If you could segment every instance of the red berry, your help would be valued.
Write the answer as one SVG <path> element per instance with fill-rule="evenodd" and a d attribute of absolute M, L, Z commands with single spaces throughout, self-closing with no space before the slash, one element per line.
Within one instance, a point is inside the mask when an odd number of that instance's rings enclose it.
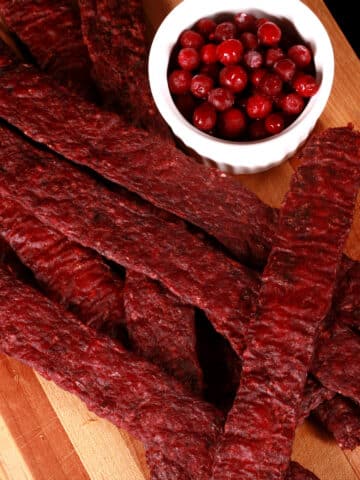
<path fill-rule="evenodd" d="M 268 21 L 263 23 L 258 27 L 257 34 L 259 40 L 261 44 L 268 46 L 273 46 L 278 44 L 281 38 L 281 30 L 274 22 Z"/>
<path fill-rule="evenodd" d="M 251 83 L 256 87 L 259 87 L 261 81 L 263 77 L 267 72 L 267 70 L 263 68 L 260 68 L 256 69 L 251 73 L 250 78 Z"/>
<path fill-rule="evenodd" d="M 309 49 L 304 45 L 299 44 L 297 45 L 293 45 L 293 46 L 289 48 L 288 53 L 289 58 L 293 60 L 297 67 L 302 68 L 306 67 L 310 64 L 312 59 L 312 55 Z"/>
<path fill-rule="evenodd" d="M 232 92 L 228 89 L 219 87 L 211 90 L 209 94 L 208 99 L 209 103 L 213 105 L 218 111 L 223 111 L 228 109 L 233 106 L 234 102 L 234 96 Z"/>
<path fill-rule="evenodd" d="M 239 62 L 242 56 L 243 52 L 243 45 L 239 40 L 235 39 L 229 39 L 220 43 L 217 47 L 216 51 L 217 57 L 220 62 L 225 65 L 230 65 L 235 64 Z"/>
<path fill-rule="evenodd" d="M 231 108 L 219 114 L 218 128 L 219 126 L 219 132 L 224 138 L 233 139 L 240 136 L 245 130 L 246 126 L 246 117 L 244 113 L 240 110 L 235 108 Z"/>
<path fill-rule="evenodd" d="M 219 64 L 218 63 L 214 63 L 210 64 L 206 64 L 200 68 L 200 73 L 204 73 L 204 74 L 209 76 L 209 77 L 213 78 L 214 81 L 217 82 L 220 70 Z"/>
<path fill-rule="evenodd" d="M 176 95 L 180 95 L 189 92 L 191 84 L 192 77 L 190 72 L 185 70 L 174 70 L 169 76 L 168 80 L 169 88 L 170 92 Z"/>
<path fill-rule="evenodd" d="M 227 88 L 234 93 L 238 93 L 242 91 L 247 86 L 248 77 L 246 72 L 242 66 L 236 65 L 232 65 L 223 68 L 220 72 L 219 79 L 221 85 Z"/>
<path fill-rule="evenodd" d="M 216 63 L 217 59 L 216 49 L 216 45 L 210 43 L 205 45 L 204 45 L 201 50 L 200 55 L 201 61 L 206 64 L 209 64 Z"/>
<path fill-rule="evenodd" d="M 267 132 L 273 135 L 281 132 L 284 128 L 284 120 L 283 116 L 279 113 L 273 113 L 269 115 L 268 115 L 265 120 L 265 128 Z"/>
<path fill-rule="evenodd" d="M 292 59 L 286 58 L 284 58 L 279 60 L 275 63 L 273 69 L 274 67 L 275 72 L 285 81 L 290 82 L 292 79 L 294 75 L 296 70 L 296 66 Z"/>
<path fill-rule="evenodd" d="M 254 15 L 246 13 L 247 12 L 240 12 L 234 16 L 234 20 L 237 27 L 240 32 L 243 32 L 248 31 L 246 32 L 255 31 L 256 29 L 256 18 Z"/>
<path fill-rule="evenodd" d="M 262 65 L 263 61 L 263 57 L 261 53 L 259 51 L 255 50 L 248 50 L 244 55 L 244 61 L 245 65 L 251 69 L 256 69 L 260 67 Z"/>
<path fill-rule="evenodd" d="M 188 47 L 181 49 L 178 55 L 178 64 L 185 70 L 191 71 L 195 69 L 199 66 L 200 61 L 200 57 L 198 52 L 193 48 L 189 47 Z"/>
<path fill-rule="evenodd" d="M 210 91 L 213 87 L 214 82 L 212 78 L 202 73 L 201 73 L 194 76 L 191 81 L 191 86 L 190 88 L 191 92 L 195 97 L 203 99 L 207 99 L 208 95 Z"/>
<path fill-rule="evenodd" d="M 193 96 L 189 93 L 186 94 L 177 96 L 176 96 L 174 101 L 177 107 L 182 114 L 188 121 L 192 120 L 193 113 L 196 106 L 196 102 Z"/>
<path fill-rule="evenodd" d="M 266 117 L 271 112 L 272 106 L 272 101 L 266 96 L 259 94 L 255 93 L 255 94 L 249 97 L 247 103 L 246 110 L 249 117 L 253 119 L 262 119 Z"/>
<path fill-rule="evenodd" d="M 280 48 L 270 48 L 266 51 L 265 56 L 265 65 L 269 67 L 271 67 L 279 60 L 285 57 L 285 55 L 282 49 Z"/>
<path fill-rule="evenodd" d="M 293 80 L 292 85 L 295 91 L 300 95 L 307 98 L 312 96 L 316 94 L 319 88 L 319 85 L 314 77 L 310 74 L 298 73 Z"/>
<path fill-rule="evenodd" d="M 221 42 L 225 40 L 232 39 L 236 37 L 236 27 L 234 23 L 230 22 L 223 22 L 216 26 L 216 28 L 214 32 L 214 38 L 217 42 Z"/>
<path fill-rule="evenodd" d="M 193 116 L 193 124 L 199 129 L 203 131 L 208 131 L 212 130 L 215 126 L 217 118 L 216 111 L 214 107 L 210 103 L 205 102 L 198 106 L 195 110 Z"/>
<path fill-rule="evenodd" d="M 280 101 L 279 103 L 282 110 L 286 113 L 292 115 L 297 115 L 301 113 L 304 108 L 305 104 L 304 100 L 299 94 L 295 93 L 290 93 L 281 97 Z"/>
<path fill-rule="evenodd" d="M 201 48 L 204 44 L 204 39 L 199 33 L 192 30 L 185 30 L 180 36 L 180 45 L 184 48 L 188 47 L 197 49 L 197 50 Z"/>
<path fill-rule="evenodd" d="M 259 140 L 264 138 L 269 135 L 268 134 L 266 130 L 265 125 L 263 120 L 256 120 L 249 125 L 249 135 L 252 140 Z"/>
<path fill-rule="evenodd" d="M 277 95 L 282 91 L 283 83 L 282 78 L 281 80 L 280 76 L 275 73 L 266 73 L 262 78 L 260 82 L 259 87 L 262 93 L 269 96 L 273 96 Z"/>
<path fill-rule="evenodd" d="M 216 27 L 216 22 L 210 18 L 202 18 L 197 22 L 195 26 L 196 30 L 206 38 L 212 33 L 213 33 Z"/>
<path fill-rule="evenodd" d="M 245 49 L 256 49 L 258 46 L 258 39 L 256 35 L 254 33 L 250 32 L 244 32 L 240 35 L 240 39 Z"/>

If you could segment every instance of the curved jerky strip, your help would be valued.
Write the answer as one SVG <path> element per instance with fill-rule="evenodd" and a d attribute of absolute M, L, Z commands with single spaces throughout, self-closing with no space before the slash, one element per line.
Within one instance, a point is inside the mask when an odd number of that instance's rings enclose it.
<path fill-rule="evenodd" d="M 29 144 L 22 138 L 4 127 L 0 127 L 0 192 L 15 199 L 44 223 L 59 231 L 68 238 L 86 247 L 92 248 L 102 255 L 128 268 L 160 281 L 185 303 L 199 307 L 206 312 L 217 330 L 228 338 L 237 352 L 241 353 L 244 347 L 244 336 L 249 319 L 254 311 L 259 279 L 258 275 L 229 258 L 205 239 L 189 232 L 183 222 L 175 217 L 154 207 L 124 190 L 111 190 L 70 164 Z"/>
<path fill-rule="evenodd" d="M 359 376 L 360 354 L 360 336 L 345 325 L 342 325 L 341 318 L 337 318 L 335 324 L 325 331 L 321 333 L 315 358 L 312 368 L 312 372 L 321 382 L 325 386 L 329 389 L 352 399 L 360 404 L 360 387 Z"/>
<path fill-rule="evenodd" d="M 171 144 L 154 135 L 134 127 L 126 126 L 121 118 L 114 114 L 103 111 L 58 87 L 51 79 L 28 66 L 20 65 L 14 59 L 13 64 L 0 69 L 0 116 L 24 132 L 27 136 L 48 146 L 73 162 L 88 166 L 112 181 L 122 185 L 158 206 L 175 214 L 202 228 L 215 237 L 238 257 L 247 261 L 252 258 L 255 263 L 261 263 L 267 257 L 276 228 L 277 211 L 263 204 L 256 196 L 241 185 L 237 180 L 214 168 L 209 168 L 196 163 Z M 0 43 L 0 53 L 4 61 L 10 54 L 4 45 Z"/>
<path fill-rule="evenodd" d="M 310 414 L 313 411 L 321 404 L 327 400 L 329 400 L 334 397 L 335 393 L 325 387 L 315 378 L 311 375 L 308 375 L 307 381 L 305 386 L 303 398 L 301 406 L 300 414 L 299 419 L 299 423 L 302 423 Z"/>
<path fill-rule="evenodd" d="M 300 413 L 301 404 L 307 373 L 311 365 L 317 332 L 330 307 L 342 250 L 351 225 L 356 196 L 360 183 L 360 134 L 349 129 L 328 129 L 322 134 L 312 139 L 305 148 L 303 162 L 292 179 L 290 190 L 286 196 L 280 214 L 278 235 L 263 275 L 263 283 L 260 291 L 258 315 L 250 322 L 247 346 L 243 358 L 243 367 L 239 390 L 232 409 L 227 418 L 224 435 L 216 455 L 212 479 L 237 479 L 240 471 L 242 480 L 279 480 L 284 478 L 290 461 L 293 440 Z"/>
<path fill-rule="evenodd" d="M 306 469 L 296 462 L 291 462 L 288 470 L 285 477 L 285 480 L 319 480 L 317 476 L 308 470 Z"/>
<path fill-rule="evenodd" d="M 41 223 L 37 218 L 30 214 L 17 202 L 8 197 L 0 196 L 0 233 L 10 245 L 24 264 L 32 270 L 37 280 L 59 301 L 67 307 L 71 308 L 85 323 L 95 328 L 105 330 L 113 330 L 118 325 L 124 322 L 123 281 L 112 273 L 110 269 L 98 254 L 72 242 L 62 235 Z"/>
<path fill-rule="evenodd" d="M 178 298 L 165 289 L 158 283 L 140 274 L 128 271 L 126 277 L 124 295 L 126 327 L 132 347 L 136 353 L 153 362 L 175 377 L 194 392 L 199 394 L 202 390 L 202 374 L 197 355 L 196 347 L 195 312 L 193 308 L 180 302 Z"/>
<path fill-rule="evenodd" d="M 146 28 L 142 0 L 129 0 L 125 2 L 118 0 L 79 0 L 83 36 L 93 63 L 93 74 L 97 84 L 110 100 L 116 100 L 119 105 L 121 114 L 130 122 L 143 127 L 166 138 L 171 138 L 170 130 L 160 115 L 153 100 L 147 75 L 148 45 L 146 38 Z"/>
<path fill-rule="evenodd" d="M 90 99 L 94 97 L 95 86 L 91 78 L 91 63 L 87 49 L 81 34 L 81 27 L 79 15 L 74 8 L 72 0 L 19 0 L 15 2 L 11 0 L 0 0 L 0 13 L 3 17 L 9 29 L 14 32 L 28 48 L 42 70 L 50 74 L 65 86 Z"/>
<path fill-rule="evenodd" d="M 35 290 L 21 283 L 0 268 L 0 351 L 27 364 L 63 388 L 77 395 L 87 404 L 88 408 L 121 428 L 125 428 L 144 443 L 146 448 L 155 449 L 164 453 L 170 462 L 187 472 L 190 478 L 208 479 L 213 445 L 221 426 L 222 416 L 216 409 L 200 400 L 190 397 L 179 383 L 162 373 L 160 369 L 128 352 L 118 344 L 78 321 L 73 315 L 48 300 Z"/>
<path fill-rule="evenodd" d="M 333 435 L 335 439 L 341 448 L 353 450 L 360 445 L 360 407 L 349 400 L 337 394 L 334 398 L 323 403 L 315 410 L 315 415 Z"/>
<path fill-rule="evenodd" d="M 360 262 L 353 262 L 352 267 L 349 271 L 347 276 L 347 280 L 342 291 L 342 297 L 336 305 L 336 310 L 341 318 L 341 322 L 351 328 L 360 333 Z"/>

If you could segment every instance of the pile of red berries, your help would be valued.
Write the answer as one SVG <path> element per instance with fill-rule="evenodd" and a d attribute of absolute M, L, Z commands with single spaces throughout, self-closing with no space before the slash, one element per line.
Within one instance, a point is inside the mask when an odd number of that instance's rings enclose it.
<path fill-rule="evenodd" d="M 279 133 L 291 123 L 303 110 L 309 98 L 318 91 L 319 86 L 315 78 L 313 56 L 310 48 L 302 44 L 300 39 L 289 39 L 275 22 L 265 18 L 257 18 L 249 13 L 241 12 L 224 21 L 218 22 L 210 18 L 204 18 L 198 21 L 193 28 L 182 32 L 176 45 L 169 65 L 168 84 L 174 100 L 181 113 L 200 130 L 221 138 L 236 140 L 251 140 L 263 138 Z"/>

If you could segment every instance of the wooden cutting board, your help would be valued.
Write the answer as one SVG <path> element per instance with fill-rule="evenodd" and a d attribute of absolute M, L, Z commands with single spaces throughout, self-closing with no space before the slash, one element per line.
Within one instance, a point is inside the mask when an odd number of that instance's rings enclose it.
<path fill-rule="evenodd" d="M 149 478 L 142 445 L 125 432 L 117 429 L 113 425 L 89 412 L 81 401 L 40 377 L 30 369 L 4 356 L 0 356 L 0 480 L 143 480 Z M 341 126 L 351 122 L 360 130 L 360 68 L 359 61 L 334 20 L 321 0 L 306 0 L 307 4 L 316 12 L 329 31 L 335 51 L 336 61 L 335 81 L 330 100 L 316 128 L 321 129 L 331 126 Z M 360 479 L 360 448 L 352 452 L 342 451 L 328 435 L 317 426 L 308 422 L 298 428 L 294 449 L 294 458 L 317 474 L 321 480 L 351 480 Z M 266 202 L 274 206 L 279 206 L 290 180 L 296 162 L 295 158 L 270 171 L 255 175 L 242 176 L 238 178 Z M 149 23 L 155 28 L 167 12 L 177 4 L 178 0 L 145 0 Z M 354 223 L 345 251 L 353 258 L 360 260 L 360 197 Z"/>

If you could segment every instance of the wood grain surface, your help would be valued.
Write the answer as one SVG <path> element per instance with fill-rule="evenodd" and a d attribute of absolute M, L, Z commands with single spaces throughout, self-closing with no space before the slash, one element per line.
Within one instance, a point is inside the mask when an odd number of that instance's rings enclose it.
<path fill-rule="evenodd" d="M 144 480 L 149 478 L 142 445 L 124 431 L 120 431 L 111 424 L 89 412 L 80 400 L 40 377 L 30 369 L 4 356 L 0 356 L 0 480 Z M 330 126 L 341 126 L 351 122 L 360 129 L 360 68 L 359 61 L 322 0 L 305 0 L 320 18 L 328 30 L 335 50 L 336 65 L 335 80 L 330 100 L 315 129 L 320 130 Z M 294 458 L 317 474 L 321 480 L 360 480 L 360 448 L 352 452 L 340 450 L 329 435 L 310 422 L 306 423 L 297 430 L 293 454 Z M 293 159 L 269 171 L 254 175 L 239 176 L 239 180 L 255 192 L 266 202 L 274 206 L 279 206 L 286 191 L 297 160 L 296 155 Z M 145 6 L 150 26 L 155 29 L 166 13 L 177 4 L 177 0 L 145 0 Z M 359 200 L 352 230 L 345 250 L 352 258 L 360 260 L 360 202 Z"/>

